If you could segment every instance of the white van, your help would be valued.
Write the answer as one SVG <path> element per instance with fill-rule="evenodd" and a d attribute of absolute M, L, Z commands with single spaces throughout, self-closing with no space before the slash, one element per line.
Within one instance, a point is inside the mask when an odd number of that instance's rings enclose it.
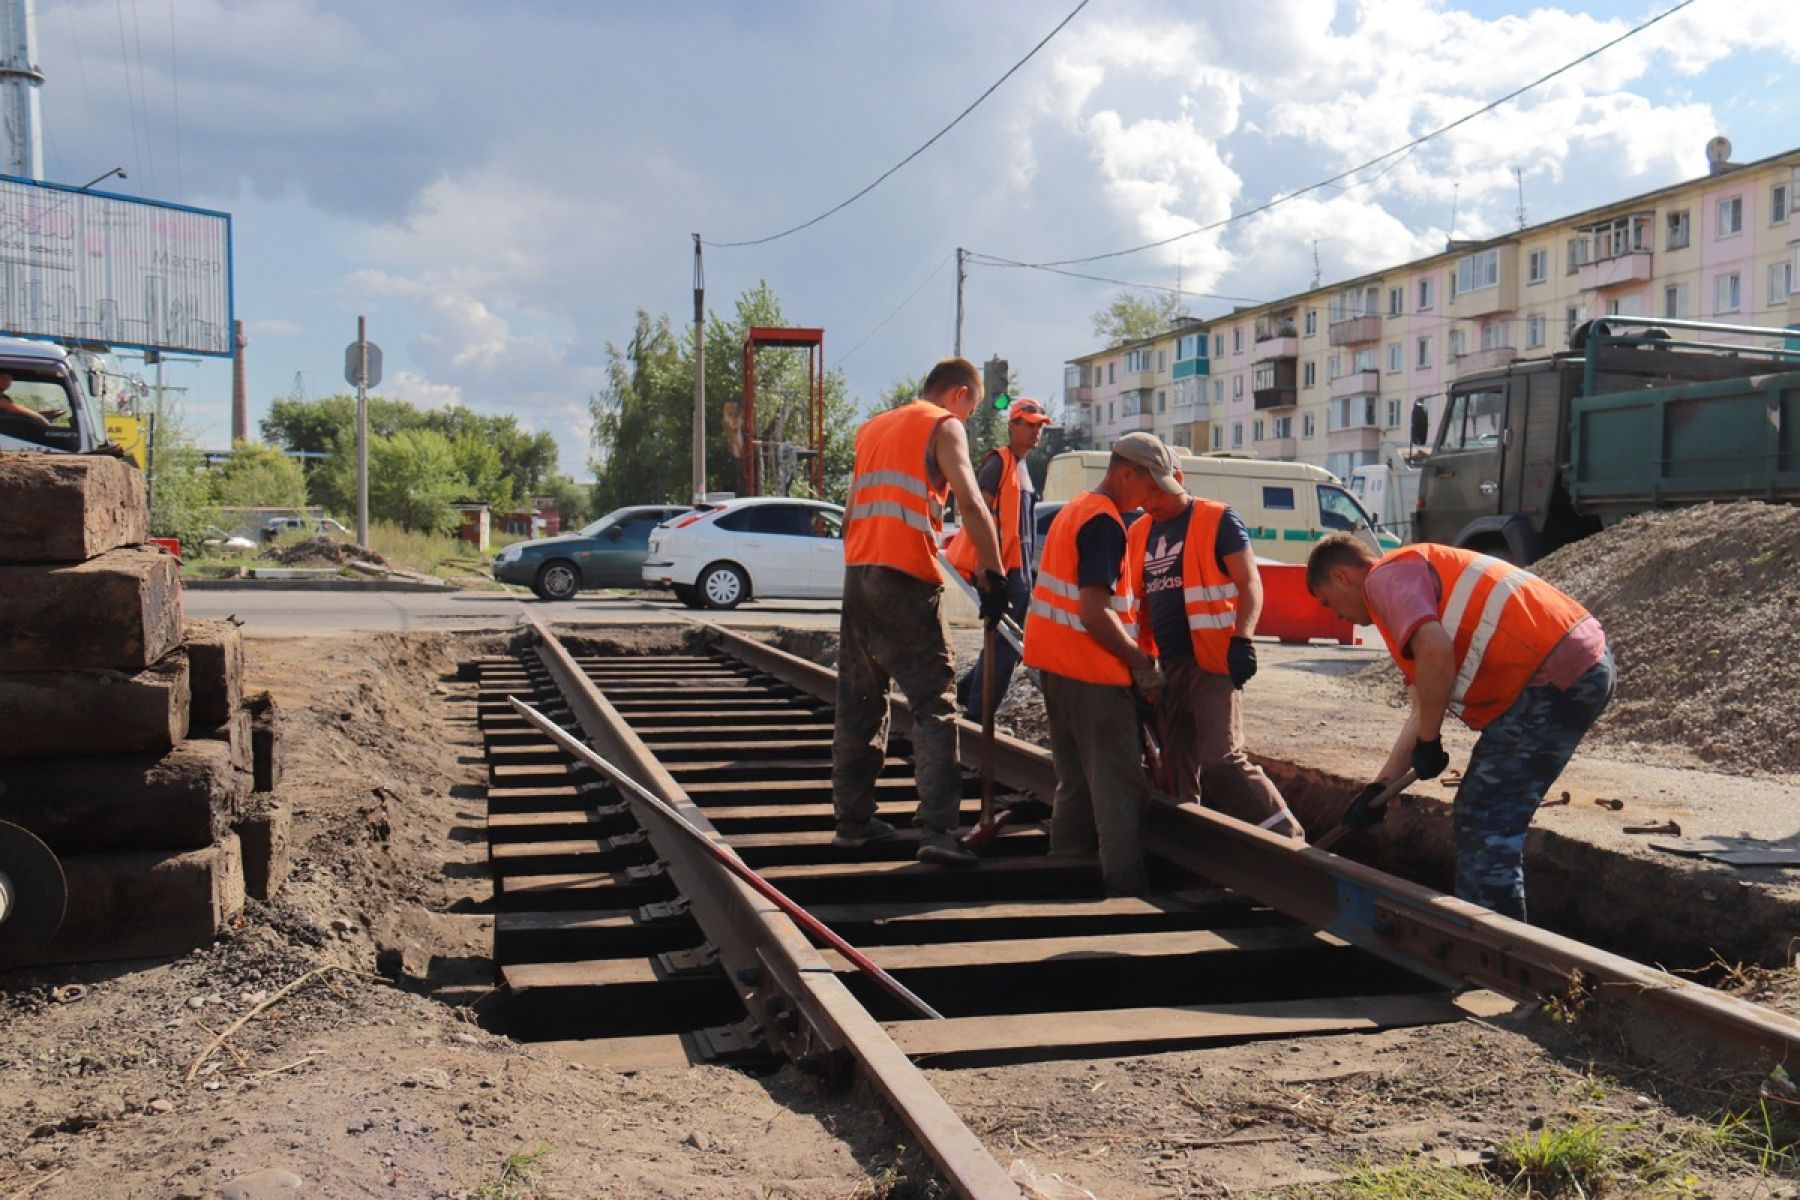
<path fill-rule="evenodd" d="M 1311 464 L 1264 460 L 1229 454 L 1180 455 L 1185 486 L 1192 495 L 1228 504 L 1237 511 L 1249 529 L 1257 557 L 1279 562 L 1304 564 L 1313 543 L 1332 531 L 1357 532 L 1374 541 L 1382 552 L 1399 547 L 1399 539 L 1379 531 L 1368 513 L 1331 472 Z M 1106 451 L 1071 451 L 1055 456 L 1048 465 L 1043 500 L 1064 502 L 1101 481 L 1111 454 Z"/>

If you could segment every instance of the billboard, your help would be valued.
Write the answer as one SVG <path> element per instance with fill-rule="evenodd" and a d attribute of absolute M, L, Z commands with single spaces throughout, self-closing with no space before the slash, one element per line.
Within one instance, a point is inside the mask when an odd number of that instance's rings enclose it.
<path fill-rule="evenodd" d="M 230 214 L 0 176 L 0 334 L 223 357 L 233 355 Z"/>

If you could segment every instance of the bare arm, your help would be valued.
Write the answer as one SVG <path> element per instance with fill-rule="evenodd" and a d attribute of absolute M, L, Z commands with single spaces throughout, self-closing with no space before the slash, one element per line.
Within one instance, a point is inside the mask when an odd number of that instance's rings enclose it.
<path fill-rule="evenodd" d="M 18 404 L 9 397 L 0 396 L 0 414 L 9 414 L 25 417 L 46 425 L 50 424 L 48 419 L 36 411 Z"/>
<path fill-rule="evenodd" d="M 1225 564 L 1229 575 L 1238 590 L 1234 637 L 1250 638 L 1258 622 L 1263 604 L 1263 593 L 1253 551 L 1248 548 L 1225 556 Z"/>
<path fill-rule="evenodd" d="M 1106 651 L 1122 661 L 1131 669 L 1138 670 L 1148 667 L 1153 661 L 1126 632 L 1116 611 L 1111 607 L 1112 591 L 1103 587 L 1081 587 L 1079 596 L 1080 616 L 1084 628 Z"/>
<path fill-rule="evenodd" d="M 940 422 L 932 442 L 933 453 L 939 468 L 956 498 L 964 532 L 972 538 L 980 567 L 984 570 L 1004 575 L 996 526 L 987 506 L 983 501 L 970 460 L 966 432 L 962 422 L 954 418 Z"/>

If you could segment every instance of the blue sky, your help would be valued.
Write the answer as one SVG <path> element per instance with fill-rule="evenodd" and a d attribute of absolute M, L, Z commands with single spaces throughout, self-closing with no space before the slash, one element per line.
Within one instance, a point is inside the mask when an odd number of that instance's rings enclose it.
<path fill-rule="evenodd" d="M 78 185 L 116 165 L 131 175 L 118 191 L 232 212 L 238 317 L 248 324 L 252 422 L 298 380 L 311 397 L 341 390 L 342 351 L 362 313 L 386 354 L 384 393 L 505 412 L 558 436 L 565 470 L 586 476 L 586 398 L 602 385 L 606 344 L 628 338 L 635 310 L 691 312 L 691 232 L 720 241 L 762 236 L 817 214 L 864 185 L 943 125 L 1063 17 L 1074 1 L 645 4 L 458 0 L 39 0 L 46 177 Z M 1672 2 L 1526 6 L 1498 3 L 1096 0 L 959 128 L 865 199 L 810 230 L 762 247 L 708 251 L 709 304 L 721 308 L 766 277 L 795 323 L 826 327 L 826 356 L 866 398 L 951 349 L 954 247 L 1031 261 L 1103 252 L 1178 233 L 1360 163 L 1595 47 Z M 1703 173 L 1705 139 L 1724 132 L 1742 162 L 1800 146 L 1800 27 L 1787 0 L 1696 0 L 1688 9 L 1541 90 L 1430 145 L 1363 187 L 1320 193 L 1176 246 L 1081 268 L 1128 281 L 1259 299 L 1307 285 L 1315 240 L 1328 281 L 1442 246 L 1454 197 L 1459 237 L 1510 227 L 1519 166 L 1534 222 Z M 1030 271 L 976 266 L 968 279 L 965 353 L 1008 357 L 1026 392 L 1056 397 L 1063 359 L 1093 348 L 1089 317 L 1117 288 Z M 222 446 L 229 436 L 229 363 L 169 366 L 202 441 Z M 1213 314 L 1224 302 L 1192 298 L 1192 312 Z"/>

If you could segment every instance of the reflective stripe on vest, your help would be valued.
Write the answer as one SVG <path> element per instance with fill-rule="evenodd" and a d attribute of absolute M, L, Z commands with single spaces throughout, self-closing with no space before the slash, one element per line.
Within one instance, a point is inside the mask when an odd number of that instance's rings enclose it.
<path fill-rule="evenodd" d="M 923 399 L 880 414 L 865 422 L 857 433 L 844 539 L 844 559 L 846 566 L 875 565 L 890 567 L 933 583 L 941 582 L 937 559 L 942 508 L 947 489 L 933 487 L 927 476 L 925 461 L 938 425 L 952 416 L 944 409 Z"/>
<path fill-rule="evenodd" d="M 1080 615 L 1079 556 L 1076 535 L 1094 517 L 1104 515 L 1124 527 L 1115 505 L 1106 497 L 1092 491 L 1082 493 L 1062 507 L 1051 524 L 1026 618 L 1023 661 L 1029 666 L 1080 681 L 1113 686 L 1128 686 L 1132 680 L 1129 669 L 1087 632 Z M 1121 573 L 1118 591 L 1110 598 L 1109 606 L 1120 615 L 1128 636 L 1138 638 L 1129 580 Z"/>
<path fill-rule="evenodd" d="M 1590 616 L 1584 607 L 1527 570 L 1490 556 L 1433 544 L 1419 544 L 1389 553 L 1374 568 L 1404 556 L 1422 558 L 1438 577 L 1440 594 L 1439 619 L 1452 638 L 1456 669 L 1449 709 L 1472 728 L 1481 729 L 1512 706 L 1546 658 L 1574 626 Z M 1378 617 L 1374 623 L 1410 685 L 1416 678 L 1416 662 L 1403 654 Z"/>
<path fill-rule="evenodd" d="M 1218 566 L 1215 551 L 1219 525 L 1227 506 L 1198 498 L 1194 502 L 1180 559 L 1183 604 L 1196 668 L 1212 674 L 1229 674 L 1228 656 L 1231 632 L 1236 627 L 1238 587 Z M 1145 589 L 1151 521 L 1147 516 L 1134 524 L 1128 532 L 1126 570 L 1140 611 L 1135 614 L 1139 644 L 1147 653 L 1164 654 L 1155 642 Z"/>

